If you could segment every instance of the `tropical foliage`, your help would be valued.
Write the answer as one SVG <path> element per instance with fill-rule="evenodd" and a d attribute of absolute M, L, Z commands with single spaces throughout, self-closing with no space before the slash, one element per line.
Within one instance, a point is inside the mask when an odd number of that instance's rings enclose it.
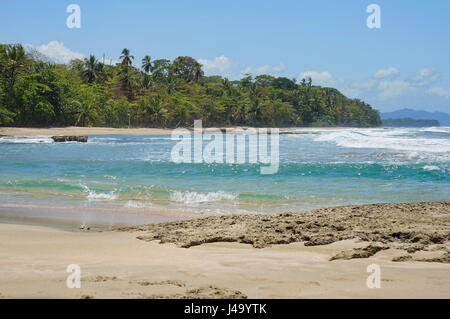
<path fill-rule="evenodd" d="M 297 82 L 288 78 L 265 75 L 253 76 L 247 75 L 241 79 L 233 81 L 217 76 L 205 76 L 201 64 L 191 57 L 181 56 L 172 61 L 164 59 L 153 59 L 147 55 L 142 59 L 140 68 L 134 66 L 134 57 L 127 48 L 121 52 L 120 62 L 113 66 L 101 63 L 93 54 L 84 60 L 73 60 L 68 65 L 51 63 L 35 52 L 27 52 L 22 45 L 0 45 L 0 125 L 13 125 L 20 126 L 67 125 L 129 127 L 166 127 L 191 126 L 194 119 L 202 119 L 205 126 L 239 125 L 270 126 L 377 126 L 381 123 L 378 112 L 362 101 L 347 98 L 336 89 L 314 86 L 310 78 Z"/>

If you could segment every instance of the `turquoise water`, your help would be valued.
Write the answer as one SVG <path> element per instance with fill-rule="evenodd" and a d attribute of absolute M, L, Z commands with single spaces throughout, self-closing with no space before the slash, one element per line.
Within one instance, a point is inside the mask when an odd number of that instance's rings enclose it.
<path fill-rule="evenodd" d="M 300 211 L 312 208 L 337 205 L 388 202 L 442 201 L 450 199 L 450 128 L 398 129 L 312 129 L 300 130 L 305 134 L 280 136 L 280 167 L 278 173 L 271 175 L 260 175 L 260 164 L 190 164 L 178 164 L 171 161 L 170 153 L 176 142 L 168 136 L 147 136 L 113 135 L 89 136 L 89 143 L 53 143 L 49 137 L 0 138 L 0 207 L 53 207 L 71 207 L 82 211 L 88 208 L 109 208 L 138 211 L 146 213 L 166 211 L 185 212 L 192 214 L 213 214 L 243 212 L 271 212 Z"/>

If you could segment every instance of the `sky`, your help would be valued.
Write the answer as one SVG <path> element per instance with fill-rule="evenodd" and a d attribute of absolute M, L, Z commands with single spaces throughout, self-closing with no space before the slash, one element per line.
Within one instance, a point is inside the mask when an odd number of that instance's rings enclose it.
<path fill-rule="evenodd" d="M 450 0 L 421 1 L 415 0 L 313 0 L 253 0 L 235 1 L 193 0 L 189 1 L 175 0 L 94 0 L 43 0 L 35 1 L 15 0 L 2 3 L 0 11 L 0 43 L 22 43 L 37 50 L 56 62 L 65 63 L 74 58 L 84 58 L 94 53 L 101 61 L 105 55 L 107 61 L 117 61 L 123 48 L 129 48 L 138 67 L 143 56 L 149 55 L 154 59 L 164 58 L 173 59 L 179 56 L 191 56 L 202 62 L 206 75 L 220 75 L 237 80 L 247 73 L 255 76 L 262 73 L 299 79 L 311 75 L 314 84 L 336 88 L 349 97 L 362 99 L 381 111 L 390 111 L 403 108 L 450 112 Z M 81 28 L 67 28 L 69 14 L 66 7 L 75 3 L 81 8 Z M 369 4 L 376 4 L 380 9 L 380 28 L 368 28 L 367 19 L 374 11 L 366 12 Z"/>

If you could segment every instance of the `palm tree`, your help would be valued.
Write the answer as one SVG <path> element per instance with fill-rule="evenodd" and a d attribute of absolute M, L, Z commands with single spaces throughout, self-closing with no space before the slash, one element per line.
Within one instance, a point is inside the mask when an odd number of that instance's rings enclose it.
<path fill-rule="evenodd" d="M 121 88 L 122 92 L 127 96 L 128 100 L 131 100 L 133 95 L 134 80 L 133 75 L 131 72 L 132 69 L 129 66 L 125 65 L 119 69 L 119 81 Z"/>
<path fill-rule="evenodd" d="M 143 89 L 148 89 L 151 87 L 152 81 L 151 83 L 151 78 L 148 74 L 144 74 L 141 81 L 141 85 Z"/>
<path fill-rule="evenodd" d="M 231 95 L 232 85 L 228 79 L 229 78 L 226 78 L 222 80 L 222 86 L 224 90 L 227 94 L 227 95 Z"/>
<path fill-rule="evenodd" d="M 253 124 L 257 124 L 261 123 L 262 119 L 263 112 L 262 109 L 262 105 L 259 100 L 260 99 L 252 99 L 251 101 L 251 105 L 249 110 L 249 114 L 251 119 L 253 122 Z"/>
<path fill-rule="evenodd" d="M 178 86 L 178 82 L 176 77 L 172 75 L 169 75 L 166 80 L 166 86 L 167 92 L 170 96 L 171 95 L 177 90 Z"/>
<path fill-rule="evenodd" d="M 94 55 L 90 55 L 89 59 L 85 59 L 83 65 L 82 77 L 86 83 L 92 83 L 96 81 L 100 76 L 101 73 L 103 69 L 103 64 L 99 63 L 97 59 L 96 59 Z"/>
<path fill-rule="evenodd" d="M 153 60 L 152 72 L 152 76 L 153 80 L 157 82 L 161 82 L 168 76 L 171 65 L 170 61 L 165 59 L 159 59 L 154 61 Z"/>
<path fill-rule="evenodd" d="M 121 60 L 122 58 L 122 64 L 127 66 L 132 65 L 132 60 L 134 60 L 134 56 L 130 55 L 130 50 L 126 48 L 125 47 L 122 51 L 120 58 Z"/>
<path fill-rule="evenodd" d="M 148 107 L 147 112 L 150 116 L 151 122 L 152 120 L 153 125 L 164 126 L 165 126 L 168 117 L 168 113 L 161 98 L 160 97 L 156 97 L 152 99 L 151 98 L 149 109 Z"/>
<path fill-rule="evenodd" d="M 145 73 L 149 74 L 153 69 L 153 64 L 151 60 L 151 57 L 147 55 L 142 60 L 142 69 L 143 69 Z"/>
<path fill-rule="evenodd" d="M 72 105 L 75 107 L 75 111 L 76 119 L 75 126 L 81 125 L 82 126 L 88 126 L 94 124 L 99 121 L 99 116 L 95 107 L 95 106 L 87 101 L 82 102 L 74 100 L 75 101 L 71 101 Z"/>
<path fill-rule="evenodd" d="M 7 80 L 7 96 L 8 102 L 12 96 L 13 92 L 13 88 L 18 76 L 19 72 L 26 68 L 27 62 L 27 58 L 24 47 L 20 44 L 16 44 L 14 45 L 7 45 L 1 48 L 0 57 L 3 55 L 4 61 L 2 69 L 2 73 L 4 73 Z"/>
<path fill-rule="evenodd" d="M 232 114 L 232 118 L 235 123 L 245 123 L 245 122 L 247 119 L 247 107 L 245 103 L 238 103 L 238 104 L 234 109 L 233 113 Z"/>

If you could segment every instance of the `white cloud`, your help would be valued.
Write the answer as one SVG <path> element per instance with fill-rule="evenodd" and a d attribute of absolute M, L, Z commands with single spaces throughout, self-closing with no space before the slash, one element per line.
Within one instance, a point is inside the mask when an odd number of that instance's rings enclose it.
<path fill-rule="evenodd" d="M 379 97 L 383 99 L 398 97 L 403 95 L 407 93 L 410 89 L 410 85 L 408 82 L 404 81 L 384 81 L 379 83 L 378 87 L 380 90 Z"/>
<path fill-rule="evenodd" d="M 298 79 L 301 80 L 304 78 L 310 77 L 312 80 L 313 85 L 327 86 L 331 86 L 335 84 L 335 80 L 330 72 L 326 71 L 322 72 L 314 71 L 305 71 L 307 72 L 303 72 L 300 74 Z"/>
<path fill-rule="evenodd" d="M 282 62 L 277 65 L 265 65 L 257 67 L 248 67 L 241 71 L 241 74 L 250 74 L 255 75 L 268 74 L 279 73 L 285 70 L 285 66 Z"/>
<path fill-rule="evenodd" d="M 450 98 L 450 89 L 447 89 L 439 87 L 433 87 L 435 88 L 431 88 L 427 90 L 426 89 L 426 93 L 430 95 L 437 95 L 443 97 Z"/>
<path fill-rule="evenodd" d="M 388 68 L 377 70 L 373 76 L 373 77 L 378 79 L 383 78 L 384 78 L 399 74 L 400 72 L 397 68 L 393 67 L 388 67 Z"/>
<path fill-rule="evenodd" d="M 379 70 L 373 74 L 368 74 L 368 77 L 356 81 L 339 77 L 327 71 L 308 71 L 300 74 L 299 79 L 309 76 L 312 78 L 313 85 L 319 85 L 332 87 L 336 88 L 348 97 L 362 99 L 377 108 L 389 105 L 394 105 L 406 107 L 411 105 L 416 102 L 428 101 L 440 107 L 447 107 L 447 103 L 450 98 L 450 88 L 447 86 L 429 85 L 439 79 L 441 74 L 438 70 L 431 68 L 423 68 L 416 73 L 413 77 L 400 77 L 402 72 L 393 67 L 383 69 Z"/>
<path fill-rule="evenodd" d="M 352 86 L 356 88 L 363 89 L 370 89 L 376 87 L 378 83 L 379 82 L 372 79 L 367 79 L 369 80 L 363 81 L 352 83 Z"/>
<path fill-rule="evenodd" d="M 57 63 L 68 63 L 74 59 L 81 59 L 86 58 L 84 54 L 72 51 L 65 47 L 63 43 L 55 40 L 53 40 L 46 44 L 35 47 L 36 46 L 29 46 L 31 47 L 41 54 L 45 56 L 50 60 Z"/>
<path fill-rule="evenodd" d="M 361 81 L 355 82 L 350 83 L 341 81 L 338 83 L 337 88 L 345 95 L 352 98 L 356 98 L 368 93 L 378 86 L 379 83 L 378 80 L 370 79 L 369 79 Z"/>
<path fill-rule="evenodd" d="M 231 60 L 227 57 L 223 55 L 221 55 L 211 60 L 205 59 L 198 59 L 198 62 L 203 65 L 203 69 L 207 75 L 212 75 L 218 74 L 222 75 L 230 70 L 232 66 L 232 64 Z"/>
<path fill-rule="evenodd" d="M 411 79 L 410 77 L 410 81 L 413 85 L 418 86 L 426 86 L 433 83 L 439 79 L 440 77 L 440 72 L 437 70 L 433 68 L 421 68 Z"/>
<path fill-rule="evenodd" d="M 433 68 L 422 68 L 413 76 L 405 79 L 393 80 L 392 77 L 400 73 L 399 69 L 392 67 L 378 70 L 373 76 L 365 81 L 351 83 L 340 89 L 345 93 L 353 97 L 358 97 L 363 99 L 368 97 L 372 97 L 384 102 L 389 100 L 396 99 L 403 97 L 419 96 L 433 95 L 443 97 L 450 97 L 450 90 L 437 87 L 427 89 L 429 85 L 436 81 L 440 78 L 440 72 Z"/>

